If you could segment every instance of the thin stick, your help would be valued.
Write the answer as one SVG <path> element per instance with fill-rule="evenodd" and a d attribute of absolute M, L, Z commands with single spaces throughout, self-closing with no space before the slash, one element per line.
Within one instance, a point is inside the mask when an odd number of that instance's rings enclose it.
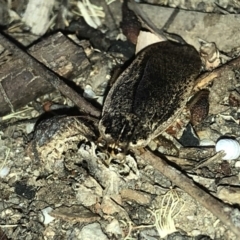
<path fill-rule="evenodd" d="M 240 69 L 240 57 L 238 57 L 226 63 L 215 69 L 211 72 L 207 72 L 199 76 L 194 87 L 193 91 L 195 92 L 205 87 L 211 83 L 216 78 L 221 77 L 222 74 L 226 72 L 231 71 L 235 69 Z"/>
<path fill-rule="evenodd" d="M 234 208 L 227 212 L 223 212 L 227 205 L 221 202 L 205 191 L 197 186 L 194 181 L 173 167 L 167 164 L 167 162 L 161 158 L 158 157 L 149 151 L 147 150 L 141 154 L 136 150 L 134 150 L 135 154 L 139 156 L 147 162 L 157 170 L 159 171 L 165 176 L 170 179 L 173 183 L 179 187 L 187 193 L 208 210 L 217 217 L 240 239 L 240 228 L 236 226 L 231 218 L 231 214 Z"/>

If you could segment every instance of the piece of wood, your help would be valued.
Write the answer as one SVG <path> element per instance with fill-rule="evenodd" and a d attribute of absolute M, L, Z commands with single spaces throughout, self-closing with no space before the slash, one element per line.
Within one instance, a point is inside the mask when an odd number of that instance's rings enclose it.
<path fill-rule="evenodd" d="M 83 73 L 90 65 L 82 48 L 73 43 L 73 42 L 61 34 L 59 33 L 38 44 L 30 50 L 31 54 L 37 58 L 39 62 L 32 57 L 3 35 L 0 34 L 0 44 L 7 54 L 0 62 L 0 115 L 2 116 L 23 106 L 38 97 L 49 92 L 53 91 L 54 87 L 72 100 L 82 111 L 94 116 L 100 114 L 95 108 L 67 85 L 64 83 L 64 79 L 60 79 L 58 75 L 53 72 L 54 70 L 60 75 L 73 78 Z M 46 68 L 40 61 L 47 65 L 50 69 Z"/>
<path fill-rule="evenodd" d="M 240 19 L 237 14 L 219 14 L 205 13 L 196 11 L 196 12 L 185 10 L 179 10 L 177 15 L 166 30 L 168 33 L 172 33 L 176 34 L 180 36 L 189 44 L 193 45 L 197 50 L 200 47 L 198 39 L 202 39 L 208 42 L 215 42 L 218 48 L 219 49 L 224 52 L 231 52 L 235 48 L 239 47 L 239 40 L 240 32 L 238 31 L 240 22 Z M 170 8 L 162 7 L 154 5 L 146 4 L 140 4 L 140 7 L 146 14 L 156 26 L 157 28 L 161 29 L 165 24 L 174 11 L 174 8 Z M 220 38 L 218 33 L 223 33 Z"/>
<path fill-rule="evenodd" d="M 55 0 L 41 1 L 29 0 L 27 3 L 25 11 L 24 11 L 22 20 L 30 29 L 31 33 L 32 33 L 37 36 L 36 37 L 44 35 L 50 26 L 51 22 L 51 16 L 55 2 Z"/>
<path fill-rule="evenodd" d="M 86 56 L 83 48 L 75 44 L 75 43 L 60 32 L 59 32 L 51 36 L 32 46 L 28 51 L 33 57 L 58 74 L 64 78 L 73 79 L 83 73 L 83 71 L 90 67 L 90 62 Z"/>

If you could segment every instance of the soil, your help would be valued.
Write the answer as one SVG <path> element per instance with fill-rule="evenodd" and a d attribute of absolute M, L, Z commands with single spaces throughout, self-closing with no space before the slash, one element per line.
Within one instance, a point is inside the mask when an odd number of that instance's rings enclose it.
<path fill-rule="evenodd" d="M 209 239 L 234 240 L 238 239 L 228 226 L 162 174 L 130 150 L 125 152 L 102 143 L 96 125 L 97 120 L 93 120 L 77 110 L 72 102 L 57 91 L 53 91 L 37 98 L 25 106 L 1 117 L 0 148 L 0 239 L 79 239 L 83 240 L 132 239 L 146 240 L 163 239 L 171 240 L 182 239 L 204 240 Z M 211 93 L 207 94 L 209 107 L 208 116 L 196 124 L 183 129 L 180 136 L 170 137 L 166 139 L 165 135 L 150 143 L 147 149 L 167 157 L 168 163 L 195 181 L 195 184 L 225 204 L 226 208 L 233 207 L 236 226 L 239 227 L 240 211 L 239 202 L 240 188 L 240 160 L 239 155 L 232 160 L 223 160 L 223 155 L 215 155 L 215 145 L 219 138 L 226 138 L 228 144 L 239 140 L 240 133 L 239 122 L 239 69 L 230 69 L 205 88 Z M 102 9 L 96 9 L 101 24 L 98 28 L 111 43 L 111 47 L 104 49 L 109 42 L 92 43 L 90 38 L 80 37 L 81 46 L 85 45 L 84 49 L 91 66 L 85 79 L 86 72 L 74 79 L 75 84 L 82 89 L 83 96 L 101 110 L 106 95 L 113 82 L 108 81 L 116 73 L 115 69 L 134 58 L 134 46 L 126 42 L 126 38 L 121 33 L 120 25 L 121 17 L 121 0 L 108 4 L 103 1 L 90 1 Z M 39 34 L 33 33 L 23 22 L 23 16 L 31 1 L 13 2 L 10 7 L 4 0 L 0 2 L 6 11 L 11 10 L 11 15 L 5 14 L 5 18 L 0 19 L 5 32 L 11 35 L 27 48 L 38 40 L 52 34 L 58 29 L 66 30 L 67 26 L 80 15 L 76 0 L 65 5 L 53 0 L 53 5 L 46 4 L 50 13 L 48 19 L 51 23 L 45 25 Z M 220 54 L 221 64 L 238 55 L 238 47 L 233 39 L 233 45 L 217 44 L 216 52 L 227 51 L 225 55 Z M 180 31 L 189 33 L 182 37 L 186 40 L 193 37 L 197 30 L 184 20 L 187 30 Z M 222 22 L 219 26 L 213 16 L 212 23 L 216 25 L 212 35 L 221 34 Z M 187 17 L 192 21 L 197 21 L 192 8 Z M 144 8 L 155 8 L 162 12 L 162 7 L 145 4 Z M 43 105 L 46 111 L 46 103 L 50 103 L 51 109 L 58 108 L 48 112 L 43 111 Z M 200 14 L 206 14 L 205 19 L 210 25 L 207 14 L 204 9 Z M 232 29 L 239 24 L 237 19 L 232 24 Z M 232 151 L 240 151 L 240 146 L 236 145 Z M 220 19 L 222 14 L 216 13 L 216 18 Z M 75 39 L 75 33 L 67 36 Z M 210 34 L 206 28 L 205 37 Z M 99 20 L 93 19 L 96 25 Z M 151 19 L 157 17 L 149 15 Z M 80 1 L 85 4 L 89 1 Z M 173 21 L 171 29 L 175 26 Z M 103 49 L 98 48 L 99 43 Z"/>

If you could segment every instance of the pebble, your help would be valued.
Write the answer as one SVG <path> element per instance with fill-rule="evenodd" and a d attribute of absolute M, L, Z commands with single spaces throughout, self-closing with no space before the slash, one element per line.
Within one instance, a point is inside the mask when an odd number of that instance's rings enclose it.
<path fill-rule="evenodd" d="M 53 210 L 51 207 L 47 207 L 41 210 L 42 214 L 41 219 L 42 217 L 42 221 L 44 224 L 48 224 L 52 222 L 55 218 L 48 214 Z"/>
<path fill-rule="evenodd" d="M 215 147 L 216 151 L 217 152 L 224 150 L 226 154 L 223 158 L 223 160 L 232 160 L 237 159 L 240 155 L 240 146 L 237 140 L 228 138 L 224 138 L 226 139 L 221 139 L 217 142 Z"/>
<path fill-rule="evenodd" d="M 10 167 L 6 166 L 5 166 L 1 168 L 0 171 L 0 178 L 4 178 L 8 175 L 10 171 Z"/>

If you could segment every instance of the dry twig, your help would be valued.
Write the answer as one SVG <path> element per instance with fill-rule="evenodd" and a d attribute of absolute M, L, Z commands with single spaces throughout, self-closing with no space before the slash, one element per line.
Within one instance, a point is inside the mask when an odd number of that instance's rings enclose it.
<path fill-rule="evenodd" d="M 149 151 L 146 151 L 141 154 L 136 150 L 134 150 L 135 154 L 139 156 L 147 162 L 157 170 L 159 171 L 165 176 L 170 179 L 173 183 L 179 187 L 187 193 L 203 206 L 220 219 L 225 225 L 229 227 L 230 230 L 236 234 L 236 236 L 240 238 L 240 228 L 236 226 L 231 218 L 231 215 L 234 209 L 232 209 L 228 212 L 224 212 L 226 205 L 215 198 L 196 185 L 193 180 L 189 178 L 185 175 L 173 167 L 167 164 L 167 162 L 161 158 L 158 157 Z"/>
<path fill-rule="evenodd" d="M 211 82 L 222 75 L 223 73 L 231 71 L 236 69 L 240 69 L 240 57 L 238 57 L 234 59 L 219 67 L 215 69 L 211 72 L 207 72 L 201 75 L 200 76 L 197 80 L 194 88 L 193 91 L 198 91 L 198 90 L 203 88 L 210 84 Z"/>

